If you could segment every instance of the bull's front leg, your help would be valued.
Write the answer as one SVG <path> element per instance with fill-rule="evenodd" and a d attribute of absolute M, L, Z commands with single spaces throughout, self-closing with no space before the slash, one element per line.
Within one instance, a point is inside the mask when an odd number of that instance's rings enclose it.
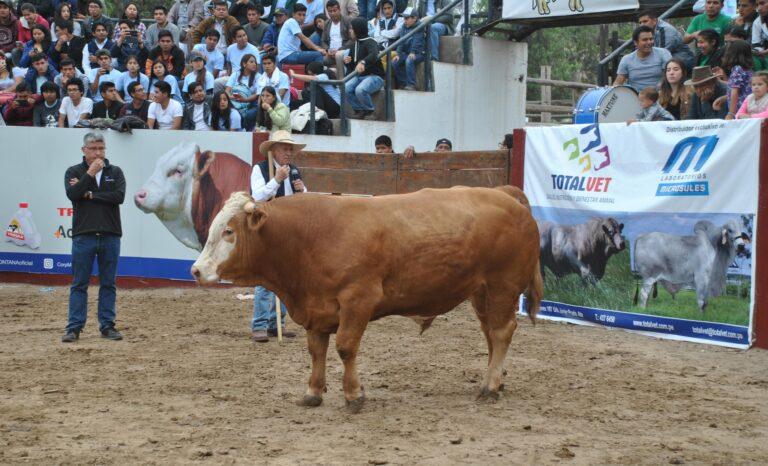
<path fill-rule="evenodd" d="M 581 277 L 585 284 L 594 285 L 597 283 L 597 279 L 589 267 L 583 263 L 579 263 L 579 272 Z"/>
<path fill-rule="evenodd" d="M 307 391 L 303 398 L 299 403 L 302 406 L 314 407 L 319 406 L 322 402 L 322 396 L 326 388 L 326 360 L 330 334 L 316 331 L 308 330 L 307 334 L 308 350 L 312 359 L 312 370 Z"/>
<path fill-rule="evenodd" d="M 356 366 L 356 359 L 362 337 L 368 322 L 368 317 L 351 311 L 342 309 L 340 317 L 340 321 L 336 337 L 336 346 L 338 354 L 344 365 L 343 387 L 346 403 L 346 409 L 351 414 L 356 414 L 362 409 L 365 399 L 364 390 L 359 381 Z"/>

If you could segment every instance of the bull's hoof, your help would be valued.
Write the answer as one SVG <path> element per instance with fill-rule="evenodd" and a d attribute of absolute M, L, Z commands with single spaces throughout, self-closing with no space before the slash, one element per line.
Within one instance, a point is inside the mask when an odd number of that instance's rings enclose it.
<path fill-rule="evenodd" d="M 356 414 L 360 412 L 364 404 L 365 400 L 365 396 L 364 395 L 354 400 L 346 400 L 346 410 L 348 414 Z"/>
<path fill-rule="evenodd" d="M 477 401 L 482 401 L 495 402 L 499 400 L 500 396 L 499 391 L 490 390 L 488 387 L 483 387 L 477 397 Z"/>
<path fill-rule="evenodd" d="M 322 405 L 322 397 L 317 395 L 304 395 L 304 397 L 296 403 L 300 406 L 309 407 L 316 407 Z"/>

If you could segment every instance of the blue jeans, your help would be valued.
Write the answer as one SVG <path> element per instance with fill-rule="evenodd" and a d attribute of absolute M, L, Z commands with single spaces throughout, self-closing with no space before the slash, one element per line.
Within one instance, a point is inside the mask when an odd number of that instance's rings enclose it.
<path fill-rule="evenodd" d="M 242 114 L 243 120 L 243 126 L 245 130 L 249 132 L 253 131 L 255 124 L 257 120 L 257 116 L 259 109 L 258 105 L 254 105 L 246 108 Z"/>
<path fill-rule="evenodd" d="M 412 59 L 406 54 L 401 54 L 395 68 L 395 72 L 398 83 L 404 83 L 409 86 L 416 86 L 416 65 L 424 61 L 424 55 L 416 55 L 414 59 Z"/>
<path fill-rule="evenodd" d="M 258 330 L 277 329 L 275 302 L 275 296 L 273 292 L 267 290 L 260 286 L 256 286 L 254 294 L 254 311 L 251 326 L 253 330 Z M 281 317 L 282 327 L 285 328 L 285 318 L 287 310 L 285 306 L 281 301 Z"/>
<path fill-rule="evenodd" d="M 353 109 L 359 111 L 375 111 L 371 95 L 380 90 L 384 84 L 384 79 L 377 75 L 368 75 L 368 76 L 352 78 L 345 86 L 348 100 Z"/>
<path fill-rule="evenodd" d="M 441 23 L 432 23 L 430 26 L 430 40 L 431 58 L 435 61 L 439 61 L 439 40 L 440 36 L 447 35 L 448 31 L 447 26 Z"/>
<path fill-rule="evenodd" d="M 87 296 L 89 280 L 95 257 L 98 267 L 99 280 L 98 311 L 99 329 L 103 330 L 114 326 L 115 316 L 116 288 L 115 284 L 118 261 L 120 253 L 120 236 L 111 235 L 84 234 L 73 237 L 72 245 L 72 264 L 73 280 L 70 290 L 68 321 L 66 331 L 79 331 L 84 327 L 87 317 Z"/>
<path fill-rule="evenodd" d="M 280 64 L 308 64 L 314 62 L 323 62 L 323 56 L 320 52 L 316 51 L 298 51 L 294 52 L 280 60 Z"/>
<path fill-rule="evenodd" d="M 357 3 L 359 11 L 359 16 L 369 21 L 375 17 L 376 13 L 376 8 L 377 0 L 358 0 Z"/>

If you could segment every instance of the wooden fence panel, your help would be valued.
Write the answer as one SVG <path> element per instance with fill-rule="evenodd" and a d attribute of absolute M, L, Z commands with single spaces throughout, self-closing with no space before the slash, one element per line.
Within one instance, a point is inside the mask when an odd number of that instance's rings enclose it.
<path fill-rule="evenodd" d="M 421 153 L 410 159 L 405 159 L 401 155 L 321 152 L 302 152 L 295 157 L 294 162 L 299 168 L 307 185 L 312 191 L 379 195 L 411 192 L 424 188 L 446 188 L 457 185 L 490 187 L 508 184 L 509 170 L 509 153 L 505 151 L 476 151 L 478 152 Z"/>

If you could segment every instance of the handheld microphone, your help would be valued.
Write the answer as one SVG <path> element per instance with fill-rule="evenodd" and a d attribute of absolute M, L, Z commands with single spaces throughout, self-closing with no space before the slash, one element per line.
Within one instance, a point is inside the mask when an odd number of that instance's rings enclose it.
<path fill-rule="evenodd" d="M 292 189 L 294 186 L 294 182 L 298 180 L 302 180 L 299 172 L 297 168 L 293 167 L 290 170 L 289 177 L 291 184 Z"/>

